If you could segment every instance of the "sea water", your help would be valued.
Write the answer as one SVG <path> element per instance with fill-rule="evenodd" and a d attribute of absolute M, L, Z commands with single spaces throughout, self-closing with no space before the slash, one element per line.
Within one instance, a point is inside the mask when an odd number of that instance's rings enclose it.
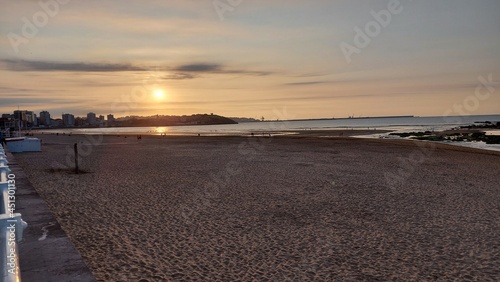
<path fill-rule="evenodd" d="M 196 135 L 200 134 L 205 136 L 232 135 L 248 136 L 253 133 L 279 133 L 292 134 L 297 131 L 306 130 L 363 129 L 370 129 L 389 130 L 393 132 L 399 132 L 440 131 L 487 121 L 495 123 L 500 121 L 500 115 L 471 115 L 469 116 L 460 116 L 444 117 L 440 116 L 432 117 L 399 117 L 365 118 L 328 119 L 314 120 L 274 121 L 239 123 L 240 124 L 208 125 L 173 126 L 151 127 L 118 127 L 84 128 L 46 129 L 41 131 L 45 133 L 73 134 L 91 134 L 114 135 L 128 134 L 139 135 Z M 485 149 L 500 150 L 500 146 L 496 145 L 490 145 L 480 142 L 454 142 L 452 144 Z M 398 138 L 400 137 L 389 136 L 388 133 L 359 136 L 361 138 Z M 500 132 L 495 130 L 488 130 L 488 134 Z"/>
<path fill-rule="evenodd" d="M 54 129 L 40 130 L 49 133 L 101 134 L 105 135 L 126 134 L 159 135 L 192 135 L 199 134 L 222 135 L 245 135 L 254 132 L 267 132 L 288 131 L 311 130 L 354 129 L 377 129 L 390 130 L 399 132 L 414 131 L 437 131 L 449 129 L 459 126 L 470 125 L 476 122 L 482 122 L 486 121 L 495 122 L 500 122 L 500 115 L 477 115 L 475 116 L 437 117 L 409 117 L 365 118 L 310 120 L 282 121 L 250 122 L 246 123 L 219 125 L 202 125 L 180 126 L 144 127 L 113 127 L 91 128 L 76 128 Z"/>

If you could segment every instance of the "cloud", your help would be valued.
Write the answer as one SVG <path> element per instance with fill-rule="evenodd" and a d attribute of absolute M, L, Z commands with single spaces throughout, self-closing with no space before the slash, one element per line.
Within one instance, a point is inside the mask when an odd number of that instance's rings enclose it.
<path fill-rule="evenodd" d="M 2 59 L 0 62 L 6 70 L 21 72 L 28 71 L 55 71 L 78 72 L 129 72 L 134 71 L 138 72 L 149 71 L 154 67 L 150 68 L 131 64 L 107 63 L 64 62 L 38 61 L 32 61 L 12 59 Z M 189 73 L 210 74 L 237 74 L 263 76 L 272 74 L 272 72 L 235 69 L 229 69 L 221 64 L 199 63 L 190 63 L 173 67 L 156 68 L 159 71 L 171 71 L 180 72 L 173 75 L 167 75 L 164 79 L 192 79 L 199 76 Z"/>
<path fill-rule="evenodd" d="M 198 64 L 192 64 L 182 65 L 175 68 L 174 70 L 178 71 L 187 72 L 220 72 L 222 67 L 221 65 L 217 64 L 205 64 L 202 63 Z"/>
<path fill-rule="evenodd" d="M 5 64 L 6 68 L 12 71 L 57 71 L 80 72 L 109 72 L 132 71 L 145 71 L 145 68 L 127 64 L 92 63 L 75 62 L 73 63 L 58 62 L 40 61 L 33 61 L 19 60 L 5 59 L 0 61 Z"/>
<path fill-rule="evenodd" d="M 266 71 L 255 71 L 249 70 L 229 69 L 224 66 L 220 64 L 198 63 L 192 64 L 186 64 L 175 67 L 173 70 L 183 72 L 205 73 L 220 74 L 235 74 L 252 75 L 263 76 L 272 74 L 272 72 Z"/>
<path fill-rule="evenodd" d="M 283 85 L 292 86 L 297 86 L 312 85 L 328 83 L 327 81 L 311 81 L 307 82 L 303 82 L 289 83 L 287 83 Z"/>
<path fill-rule="evenodd" d="M 162 77 L 162 79 L 169 80 L 184 80 L 197 78 L 199 76 L 187 73 L 173 73 L 175 74 L 170 74 Z"/>
<path fill-rule="evenodd" d="M 0 86 L 0 93 L 11 93 L 15 92 L 18 95 L 25 95 L 23 94 L 18 94 L 24 92 L 28 92 L 32 91 L 32 89 L 22 88 L 16 88 Z"/>
<path fill-rule="evenodd" d="M 331 75 L 331 72 L 318 72 L 316 73 L 306 73 L 293 76 L 295 77 L 315 77 Z"/>
<path fill-rule="evenodd" d="M 11 106 L 13 107 L 23 105 L 28 105 L 51 104 L 55 104 L 59 105 L 66 104 L 74 104 L 75 102 L 76 101 L 69 100 L 50 98 L 34 98 L 31 97 L 27 98 L 4 98 L 0 99 L 2 106 Z"/>
<path fill-rule="evenodd" d="M 0 86 L 0 93 L 2 96 L 2 98 L 0 98 L 0 101 L 11 96 L 18 97 L 33 97 L 32 93 L 36 93 L 41 94 L 39 93 L 48 94 L 53 93 L 62 92 L 62 90 L 40 89 L 19 88 L 11 87 L 6 87 Z"/>

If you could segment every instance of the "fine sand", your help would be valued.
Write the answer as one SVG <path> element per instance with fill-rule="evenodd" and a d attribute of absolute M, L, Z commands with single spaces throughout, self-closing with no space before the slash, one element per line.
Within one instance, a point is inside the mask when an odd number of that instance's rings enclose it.
<path fill-rule="evenodd" d="M 294 137 L 259 138 L 227 137 L 159 137 L 143 136 L 142 141 L 132 137 L 100 137 L 43 135 L 43 152 L 16 154 L 15 159 L 20 163 L 39 194 L 44 198 L 98 280 L 107 281 L 500 281 L 500 153 L 419 142 L 341 138 L 318 138 L 308 134 Z M 72 174 L 74 142 L 79 142 L 81 174 Z"/>

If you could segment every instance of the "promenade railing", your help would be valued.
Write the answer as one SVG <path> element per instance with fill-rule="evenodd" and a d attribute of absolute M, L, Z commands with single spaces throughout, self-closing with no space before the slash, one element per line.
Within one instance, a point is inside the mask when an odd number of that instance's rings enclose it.
<path fill-rule="evenodd" d="M 17 243 L 22 240 L 22 235 L 24 230 L 27 226 L 27 223 L 23 221 L 20 213 L 15 213 L 16 197 L 16 190 L 15 175 L 11 174 L 11 171 L 8 165 L 8 161 L 3 147 L 0 143 L 0 193 L 1 197 L 0 202 L 0 259 L 2 275 L 2 281 L 8 282 L 13 281 L 21 281 L 20 276 L 19 260 Z"/>

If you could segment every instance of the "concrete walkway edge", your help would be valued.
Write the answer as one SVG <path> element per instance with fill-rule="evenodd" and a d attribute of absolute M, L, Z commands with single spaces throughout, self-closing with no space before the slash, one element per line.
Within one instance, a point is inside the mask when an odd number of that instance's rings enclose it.
<path fill-rule="evenodd" d="M 39 195 L 33 187 L 23 170 L 17 163 L 13 154 L 7 151 L 7 157 L 11 171 L 16 177 L 16 212 L 22 213 L 22 219 L 28 223 L 28 227 L 24 230 L 23 239 L 18 245 L 21 276 L 22 282 L 69 281 L 80 281 L 91 282 L 96 280 L 89 269 L 84 262 L 80 254 L 61 227 L 43 199 Z"/>

